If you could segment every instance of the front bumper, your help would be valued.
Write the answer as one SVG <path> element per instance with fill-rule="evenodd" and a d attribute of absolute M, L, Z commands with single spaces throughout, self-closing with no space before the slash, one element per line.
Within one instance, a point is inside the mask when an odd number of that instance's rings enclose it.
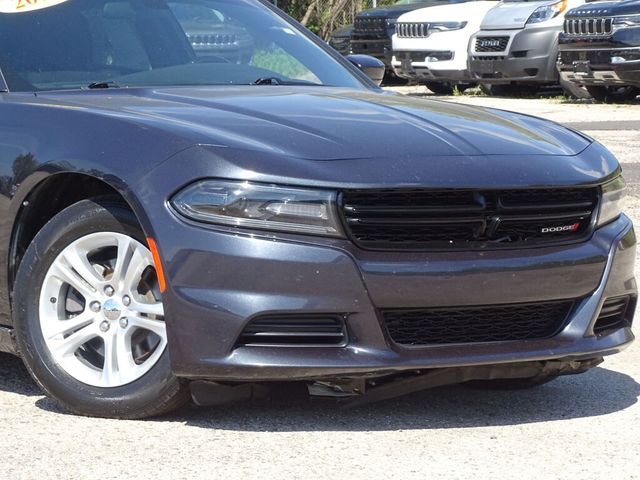
<path fill-rule="evenodd" d="M 640 47 L 624 48 L 585 48 L 579 49 L 567 47 L 562 47 L 559 56 L 558 67 L 561 77 L 565 80 L 584 85 L 629 85 L 640 86 Z"/>
<path fill-rule="evenodd" d="M 391 37 L 387 36 L 376 36 L 368 37 L 361 34 L 354 34 L 351 40 L 350 48 L 353 54 L 361 54 L 371 56 L 380 60 L 385 64 L 387 68 L 391 69 L 391 56 L 392 44 Z"/>
<path fill-rule="evenodd" d="M 469 70 L 473 79 L 481 83 L 504 84 L 514 82 L 540 84 L 557 82 L 558 76 L 555 64 L 558 50 L 558 35 L 561 27 L 555 26 L 548 27 L 528 27 L 521 30 L 488 31 L 480 31 L 472 37 L 469 46 Z M 491 52 L 479 51 L 476 40 L 480 38 L 495 38 L 498 37 L 508 37 L 508 43 L 504 50 Z"/>
<path fill-rule="evenodd" d="M 360 251 L 347 241 L 305 237 L 273 238 L 266 234 L 226 231 L 187 223 L 167 209 L 153 226 L 165 264 L 168 288 L 163 297 L 168 326 L 171 361 L 176 374 L 183 377 L 233 381 L 298 380 L 337 377 L 377 375 L 419 369 L 508 363 L 558 359 L 588 359 L 618 352 L 634 339 L 630 328 L 622 328 L 597 337 L 590 332 L 605 298 L 637 294 L 633 271 L 636 243 L 631 222 L 624 216 L 596 232 L 588 243 L 532 250 L 430 253 L 389 253 Z M 389 339 L 378 312 L 381 308 L 477 305 L 569 299 L 580 299 L 566 327 L 555 337 L 543 340 L 411 347 L 401 347 Z M 253 317 L 274 313 L 317 314 L 346 314 L 349 344 L 339 347 L 236 347 L 238 337 Z"/>
<path fill-rule="evenodd" d="M 394 52 L 392 57 L 391 64 L 396 75 L 401 78 L 420 81 L 463 82 L 467 82 L 472 80 L 466 67 L 466 61 L 462 65 L 455 57 L 456 52 L 446 51 L 440 51 L 436 52 L 432 51 L 418 52 L 414 51 L 412 52 Z M 446 60 L 428 61 L 429 57 L 435 58 L 436 55 L 445 58 L 450 58 Z"/>

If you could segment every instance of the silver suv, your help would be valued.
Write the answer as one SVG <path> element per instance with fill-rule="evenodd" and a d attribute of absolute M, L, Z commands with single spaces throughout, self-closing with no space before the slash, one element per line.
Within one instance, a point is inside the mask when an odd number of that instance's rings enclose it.
<path fill-rule="evenodd" d="M 557 84 L 559 80 L 556 64 L 558 53 L 558 37 L 563 28 L 564 14 L 569 9 L 585 3 L 584 0 L 547 0 L 537 1 L 515 0 L 503 0 L 497 7 L 489 11 L 482 22 L 480 31 L 472 36 L 469 46 L 469 69 L 473 79 L 486 85 L 490 93 L 499 94 L 533 93 L 541 86 L 547 84 Z M 567 89 L 575 94 L 579 94 L 578 89 L 568 84 Z"/>

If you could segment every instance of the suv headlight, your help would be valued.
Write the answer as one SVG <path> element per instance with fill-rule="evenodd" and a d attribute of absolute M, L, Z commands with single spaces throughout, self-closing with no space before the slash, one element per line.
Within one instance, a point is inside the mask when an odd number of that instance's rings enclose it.
<path fill-rule="evenodd" d="M 533 12 L 527 21 L 527 24 L 538 23 L 544 22 L 553 18 L 554 18 L 565 11 L 567 7 L 567 0 L 561 0 L 553 4 L 539 7 Z"/>
<path fill-rule="evenodd" d="M 633 27 L 640 26 L 640 14 L 635 14 L 637 15 L 632 15 L 615 17 L 613 21 L 613 25 L 624 27 Z"/>
<path fill-rule="evenodd" d="M 188 219 L 211 224 L 326 236 L 342 236 L 342 229 L 337 213 L 337 193 L 330 191 L 231 181 L 206 180 L 190 185 L 179 192 L 169 201 L 174 209 Z"/>
<path fill-rule="evenodd" d="M 469 23 L 465 21 L 463 22 L 441 22 L 429 23 L 429 31 L 431 32 L 436 31 L 434 32 L 450 31 L 463 29 Z"/>
<path fill-rule="evenodd" d="M 626 183 L 621 175 L 614 180 L 606 184 L 602 188 L 602 197 L 597 226 L 600 227 L 618 218 L 622 212 L 622 205 L 626 192 Z"/>

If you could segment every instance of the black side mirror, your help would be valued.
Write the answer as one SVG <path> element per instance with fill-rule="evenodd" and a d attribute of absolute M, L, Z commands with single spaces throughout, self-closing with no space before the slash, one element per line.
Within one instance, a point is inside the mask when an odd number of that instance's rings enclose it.
<path fill-rule="evenodd" d="M 379 86 L 381 85 L 385 74 L 385 66 L 383 62 L 373 57 L 366 55 L 349 55 L 345 57 L 366 75 L 375 83 Z"/>

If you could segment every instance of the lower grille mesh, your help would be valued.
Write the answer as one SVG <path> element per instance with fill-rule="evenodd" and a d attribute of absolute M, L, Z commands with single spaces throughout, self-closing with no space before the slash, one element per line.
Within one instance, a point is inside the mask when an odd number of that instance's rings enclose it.
<path fill-rule="evenodd" d="M 594 333 L 598 335 L 614 330 L 631 326 L 631 322 L 630 318 L 634 308 L 632 298 L 627 296 L 613 298 L 607 299 L 604 303 L 594 327 Z"/>
<path fill-rule="evenodd" d="M 259 317 L 250 322 L 245 328 L 237 342 L 237 346 L 340 346 L 346 343 L 347 338 L 344 318 L 340 316 L 284 316 Z"/>
<path fill-rule="evenodd" d="M 390 337 L 395 343 L 409 346 L 443 344 L 495 342 L 549 338 L 558 333 L 566 323 L 574 302 L 570 301 L 557 301 L 555 302 L 467 307 L 458 308 L 448 307 L 443 308 L 382 310 L 383 319 Z"/>

